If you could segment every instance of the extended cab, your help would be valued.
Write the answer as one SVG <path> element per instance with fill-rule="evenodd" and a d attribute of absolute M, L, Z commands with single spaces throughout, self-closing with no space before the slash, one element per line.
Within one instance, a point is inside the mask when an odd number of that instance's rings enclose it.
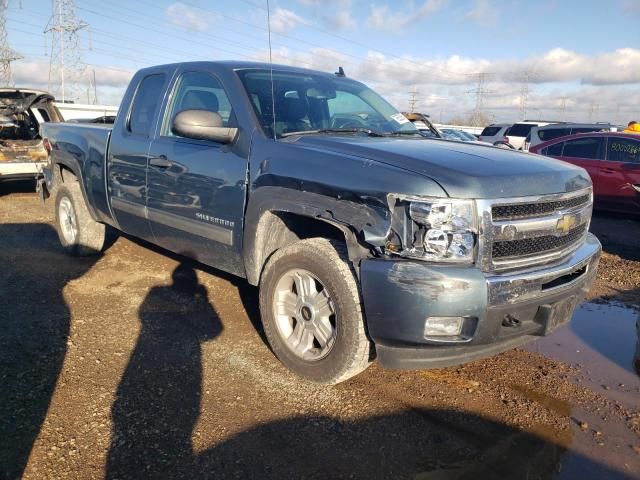
<path fill-rule="evenodd" d="M 588 231 L 593 201 L 591 181 L 584 169 L 544 157 L 479 145 L 423 138 L 409 120 L 364 84 L 338 75 L 269 64 L 230 62 L 203 62 L 161 66 L 140 70 L 131 81 L 112 129 L 87 125 L 44 124 L 43 134 L 51 155 L 38 189 L 53 204 L 60 241 L 70 253 L 84 255 L 103 249 L 106 225 L 246 279 L 259 288 L 260 310 L 266 336 L 274 353 L 292 371 L 317 383 L 337 383 L 363 370 L 376 357 L 383 366 L 399 368 L 441 367 L 492 355 L 548 333 L 567 322 L 595 277 L 601 246 Z"/>

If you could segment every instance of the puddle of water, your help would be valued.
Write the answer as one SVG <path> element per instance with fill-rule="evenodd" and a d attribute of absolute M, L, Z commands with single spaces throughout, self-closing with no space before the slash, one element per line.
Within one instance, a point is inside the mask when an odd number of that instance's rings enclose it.
<path fill-rule="evenodd" d="M 569 325 L 546 337 L 542 337 L 525 348 L 569 364 L 578 364 L 587 382 L 598 391 L 611 399 L 620 401 L 630 406 L 637 405 L 640 380 L 635 366 L 640 362 L 640 340 L 636 322 L 640 322 L 640 312 L 619 304 L 597 304 L 588 302 L 582 304 L 576 311 Z"/>

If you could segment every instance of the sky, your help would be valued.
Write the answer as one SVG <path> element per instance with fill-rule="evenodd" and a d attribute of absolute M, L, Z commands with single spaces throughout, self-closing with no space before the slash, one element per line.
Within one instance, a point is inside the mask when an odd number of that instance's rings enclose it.
<path fill-rule="evenodd" d="M 67 48 L 65 64 L 79 66 L 76 84 L 65 95 L 78 101 L 117 105 L 133 73 L 140 68 L 157 64 L 194 60 L 269 60 L 268 13 L 271 21 L 272 61 L 334 72 L 341 65 L 348 76 L 364 82 L 387 98 L 400 111 L 414 110 L 428 114 L 437 122 L 467 118 L 478 106 L 489 121 L 517 121 L 526 118 L 579 121 L 608 121 L 623 125 L 633 119 L 640 121 L 640 0 L 536 0 L 308 0 L 271 0 L 267 11 L 267 0 L 108 0 L 75 0 L 75 19 L 85 26 L 77 32 L 78 62 Z M 47 89 L 60 97 L 59 82 L 48 83 L 53 40 L 50 33 L 44 34 L 52 14 L 52 0 L 10 0 L 6 21 L 9 45 L 24 57 L 11 64 L 15 85 Z M 91 85 L 94 72 L 96 88 Z"/>

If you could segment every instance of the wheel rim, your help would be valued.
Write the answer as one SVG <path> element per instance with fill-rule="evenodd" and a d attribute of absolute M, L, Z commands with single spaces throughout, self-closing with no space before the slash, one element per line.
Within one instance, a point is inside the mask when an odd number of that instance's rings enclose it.
<path fill-rule="evenodd" d="M 274 295 L 273 309 L 278 333 L 288 348 L 299 358 L 309 361 L 317 361 L 327 356 L 335 343 L 336 333 L 336 316 L 334 304 L 328 291 L 316 276 L 305 270 L 295 269 L 284 274 L 277 283 Z"/>
<path fill-rule="evenodd" d="M 76 240 L 78 232 L 76 218 L 72 203 L 68 197 L 63 197 L 60 202 L 58 211 L 60 227 L 65 241 L 69 244 L 74 244 Z"/>

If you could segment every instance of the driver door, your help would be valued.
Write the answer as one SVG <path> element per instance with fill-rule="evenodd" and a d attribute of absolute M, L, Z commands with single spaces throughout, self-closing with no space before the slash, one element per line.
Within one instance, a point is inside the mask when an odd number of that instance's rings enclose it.
<path fill-rule="evenodd" d="M 177 78 L 158 134 L 151 144 L 147 184 L 147 206 L 149 222 L 156 242 L 165 248 L 232 273 L 242 272 L 240 249 L 245 191 L 245 177 L 248 159 L 239 154 L 234 144 L 224 145 L 212 141 L 183 138 L 172 132 L 171 125 L 176 114 L 185 110 L 199 109 L 220 113 L 225 126 L 237 126 L 233 109 L 221 83 L 213 74 L 207 71 L 183 71 Z"/>

